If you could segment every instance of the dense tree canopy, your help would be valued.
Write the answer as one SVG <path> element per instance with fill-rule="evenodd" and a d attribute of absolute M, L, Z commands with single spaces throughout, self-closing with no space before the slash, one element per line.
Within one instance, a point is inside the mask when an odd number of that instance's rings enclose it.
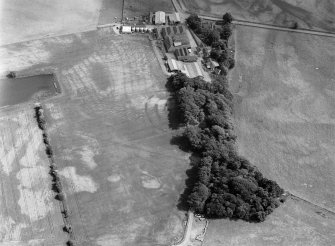
<path fill-rule="evenodd" d="M 233 58 L 231 52 L 228 52 L 228 41 L 232 33 L 232 15 L 228 13 L 223 16 L 223 25 L 219 27 L 213 29 L 203 28 L 202 26 L 201 19 L 196 15 L 190 15 L 187 19 L 187 24 L 198 36 L 205 44 L 211 47 L 210 57 L 215 60 L 220 64 L 221 75 L 226 75 L 229 69 L 233 68 L 235 63 Z"/>
<path fill-rule="evenodd" d="M 209 84 L 200 78 L 189 79 L 184 73 L 178 73 L 169 77 L 168 86 L 175 94 L 179 109 L 186 127 L 183 135 L 187 140 L 192 151 L 198 155 L 200 159 L 196 167 L 197 173 L 196 182 L 188 199 L 189 208 L 210 218 L 235 218 L 257 222 L 262 221 L 279 205 L 278 198 L 282 195 L 283 191 L 276 182 L 267 179 L 246 159 L 238 155 L 235 149 L 235 143 L 236 137 L 231 119 L 232 109 L 232 95 L 227 88 L 227 79 L 223 76 Z"/>

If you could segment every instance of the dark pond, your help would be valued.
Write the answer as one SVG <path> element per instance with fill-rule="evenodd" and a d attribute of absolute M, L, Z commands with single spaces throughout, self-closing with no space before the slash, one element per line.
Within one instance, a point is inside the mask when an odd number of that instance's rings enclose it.
<path fill-rule="evenodd" d="M 46 75 L 40 75 L 28 77 L 18 78 L 10 78 L 0 79 L 0 107 L 18 104 L 23 103 L 32 99 L 38 100 L 47 97 L 54 95 L 57 91 L 58 85 L 55 78 L 51 73 Z"/>

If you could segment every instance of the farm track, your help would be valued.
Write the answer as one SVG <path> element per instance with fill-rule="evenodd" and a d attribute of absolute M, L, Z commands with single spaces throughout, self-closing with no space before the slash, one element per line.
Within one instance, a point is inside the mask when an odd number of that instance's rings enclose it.
<path fill-rule="evenodd" d="M 178 243 L 172 245 L 177 246 L 188 246 L 190 242 L 189 243 L 192 230 L 192 226 L 194 219 L 194 213 L 192 211 L 188 211 L 187 215 L 187 219 L 186 226 L 182 240 Z"/>

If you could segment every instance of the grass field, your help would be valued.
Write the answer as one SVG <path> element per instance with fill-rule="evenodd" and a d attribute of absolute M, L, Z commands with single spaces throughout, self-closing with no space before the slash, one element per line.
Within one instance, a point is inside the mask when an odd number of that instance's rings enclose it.
<path fill-rule="evenodd" d="M 319 37 L 312 35 L 298 34 L 237 26 L 236 31 L 236 65 L 230 77 L 230 86 L 235 95 L 234 113 L 239 152 L 253 163 L 257 165 L 264 175 L 278 182 L 280 186 L 292 193 L 319 206 L 335 211 L 335 196 L 334 191 L 335 177 L 335 140 L 334 136 L 335 130 L 334 69 L 335 55 L 330 51 L 335 49 L 335 41 L 330 38 Z M 221 242 L 225 241 L 227 245 L 331 245 L 335 239 L 332 230 L 334 226 L 334 216 L 326 218 L 315 214 L 314 210 L 294 201 L 290 201 L 268 218 L 264 225 L 242 225 L 238 221 L 234 230 L 228 229 L 228 223 L 234 224 L 234 222 L 218 221 L 209 225 L 208 245 L 226 245 L 224 244 L 214 244 L 215 240 Z M 223 236 L 214 236 L 219 227 L 222 229 Z M 314 240 L 305 241 L 309 237 Z"/>
<path fill-rule="evenodd" d="M 333 188 L 335 184 L 335 158 L 334 154 L 335 148 L 335 121 L 334 80 L 335 72 L 334 68 L 335 54 L 331 52 L 335 47 L 334 39 L 301 34 L 297 34 L 243 27 L 237 27 L 236 46 L 238 63 L 232 74 L 231 80 L 232 86 L 237 94 L 235 108 L 236 126 L 240 152 L 259 166 L 265 174 L 276 180 L 283 188 L 312 202 L 323 206 L 335 211 L 335 196 Z"/>
<path fill-rule="evenodd" d="M 100 25 L 105 24 L 116 22 L 121 20 L 122 16 L 123 0 L 102 0 L 102 6 L 100 11 L 98 24 Z"/>
<path fill-rule="evenodd" d="M 176 209 L 180 193 L 184 190 L 185 172 L 189 167 L 188 155 L 169 143 L 174 133 L 169 129 L 167 115 L 167 93 L 165 87 L 166 78 L 158 64 L 150 43 L 146 36 L 114 36 L 103 31 L 91 32 L 10 45 L 0 48 L 0 52 L 4 55 L 5 66 L 12 66 L 25 72 L 31 73 L 45 69 L 53 69 L 56 73 L 63 91 L 61 96 L 50 99 L 43 104 L 48 118 L 48 128 L 51 141 L 64 186 L 75 236 L 80 245 L 166 245 L 182 237 L 184 214 Z M 40 59 L 41 63 L 35 58 L 36 54 Z"/>
<path fill-rule="evenodd" d="M 59 0 L 55 1 L 51 0 L 32 0 L 28 1 L 16 0 L 5 0 L 0 2 L 0 45 L 6 44 L 44 37 L 47 35 L 56 35 L 68 33 L 78 32 L 95 28 L 98 21 L 102 0 L 73 0 L 69 1 L 65 0 Z"/>
<path fill-rule="evenodd" d="M 247 223 L 243 221 L 217 220 L 212 220 L 209 225 L 203 246 L 263 246 L 283 245 L 310 246 L 329 246 L 334 244 L 335 240 L 335 234 L 333 229 L 335 226 L 335 216 L 329 213 L 325 213 L 306 203 L 299 201 L 288 199 L 285 203 L 275 210 L 273 214 L 269 215 L 265 222 L 256 224 L 254 223 Z"/>
<path fill-rule="evenodd" d="M 296 0 L 274 0 L 270 1 L 266 0 L 253 0 L 249 1 L 245 0 L 236 1 L 232 0 L 178 0 L 185 9 L 195 13 L 220 17 L 227 12 L 231 12 L 233 16 L 237 19 L 262 23 L 265 24 L 272 24 L 291 27 L 294 22 L 298 22 L 300 28 L 327 30 L 325 31 L 335 32 L 335 17 L 334 13 L 335 9 L 335 2 L 331 0 L 306 0 L 302 1 Z"/>
<path fill-rule="evenodd" d="M 174 11 L 174 8 L 171 0 L 153 0 L 155 1 L 149 0 L 124 0 L 124 17 L 126 17 L 131 18 L 136 16 L 138 17 L 142 15 L 148 15 L 150 11 L 151 12 L 160 11 L 170 12 Z"/>

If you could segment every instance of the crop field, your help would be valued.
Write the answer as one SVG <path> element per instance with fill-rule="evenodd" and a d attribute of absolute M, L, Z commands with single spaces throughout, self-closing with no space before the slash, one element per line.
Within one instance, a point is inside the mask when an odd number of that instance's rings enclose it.
<path fill-rule="evenodd" d="M 335 2 L 331 0 L 306 0 L 302 1 L 296 0 L 274 0 L 270 1 L 266 0 L 241 0 L 237 1 L 233 0 L 178 0 L 184 9 L 199 14 L 208 15 L 221 18 L 224 13 L 229 12 L 237 19 L 248 21 L 258 22 L 264 24 L 271 24 L 289 27 L 293 26 L 294 21 L 298 23 L 300 28 L 317 29 L 335 32 L 335 26 L 334 28 L 335 18 L 334 12 L 335 10 Z"/>
<path fill-rule="evenodd" d="M 3 0 L 0 4 L 0 45 L 45 37 L 48 35 L 57 35 L 76 32 L 93 29 L 95 28 L 98 21 L 102 0 L 73 0 L 69 1 L 65 0 L 59 0 L 55 1 L 51 0 L 31 0 L 27 1 L 15 0 Z"/>
<path fill-rule="evenodd" d="M 235 95 L 234 113 L 239 152 L 253 163 L 258 166 L 264 175 L 278 182 L 281 187 L 295 195 L 330 211 L 335 212 L 335 196 L 334 192 L 335 180 L 335 155 L 335 101 L 334 72 L 335 53 L 329 52 L 335 48 L 334 39 L 302 34 L 298 34 L 239 26 L 236 29 L 236 66 L 231 74 L 230 83 L 231 88 Z M 314 214 L 316 212 L 292 201 L 278 210 L 279 216 L 270 215 L 266 223 L 272 223 L 279 220 L 278 225 L 270 232 L 274 239 L 271 243 L 264 241 L 264 245 L 289 244 L 277 239 L 285 237 L 290 230 L 294 230 L 293 218 L 299 221 L 303 219 L 304 213 Z M 327 229 L 333 228 L 334 216 L 327 218 L 314 215 L 315 219 L 303 223 L 310 227 L 311 233 L 319 233 L 317 229 L 319 224 L 323 224 L 324 228 L 321 235 L 324 240 L 319 245 L 328 245 L 329 240 L 334 241 L 334 233 Z M 235 240 L 246 240 L 256 234 L 254 241 L 261 240 L 258 236 L 267 236 L 255 232 L 263 226 L 245 225 L 252 233 L 243 237 L 243 229 L 239 230 L 231 238 L 231 243 Z M 305 239 L 291 234 L 292 245 L 304 245 Z M 286 211 L 292 207 L 292 222 L 284 221 Z M 282 226 L 287 229 L 282 230 Z"/>
<path fill-rule="evenodd" d="M 138 17 L 142 15 L 149 15 L 149 12 L 161 11 L 170 12 L 174 11 L 174 8 L 171 0 L 153 0 L 155 1 L 149 0 L 124 0 L 124 17 L 132 18 L 133 17 Z"/>
<path fill-rule="evenodd" d="M 171 243 L 182 236 L 184 213 L 177 210 L 178 197 L 183 191 L 189 162 L 188 155 L 169 143 L 174 132 L 169 129 L 167 114 L 167 105 L 168 94 L 165 88 L 166 77 L 159 66 L 148 37 L 139 35 L 115 35 L 101 30 L 10 45 L 0 48 L 5 66 L 4 71 L 9 67 L 20 70 L 24 73 L 32 73 L 52 69 L 56 74 L 62 89 L 62 95 L 49 99 L 43 103 L 48 121 L 48 131 L 64 189 L 76 241 L 81 245 L 159 245 Z"/>
<path fill-rule="evenodd" d="M 0 223 L 0 245 L 64 245 L 66 239 L 65 235 L 62 231 L 63 222 L 58 202 L 53 198 L 54 194 L 51 190 L 51 180 L 48 173 L 48 168 L 49 162 L 44 151 L 41 132 L 37 126 L 34 116 L 34 112 L 31 105 L 4 109 L 0 111 Z"/>

